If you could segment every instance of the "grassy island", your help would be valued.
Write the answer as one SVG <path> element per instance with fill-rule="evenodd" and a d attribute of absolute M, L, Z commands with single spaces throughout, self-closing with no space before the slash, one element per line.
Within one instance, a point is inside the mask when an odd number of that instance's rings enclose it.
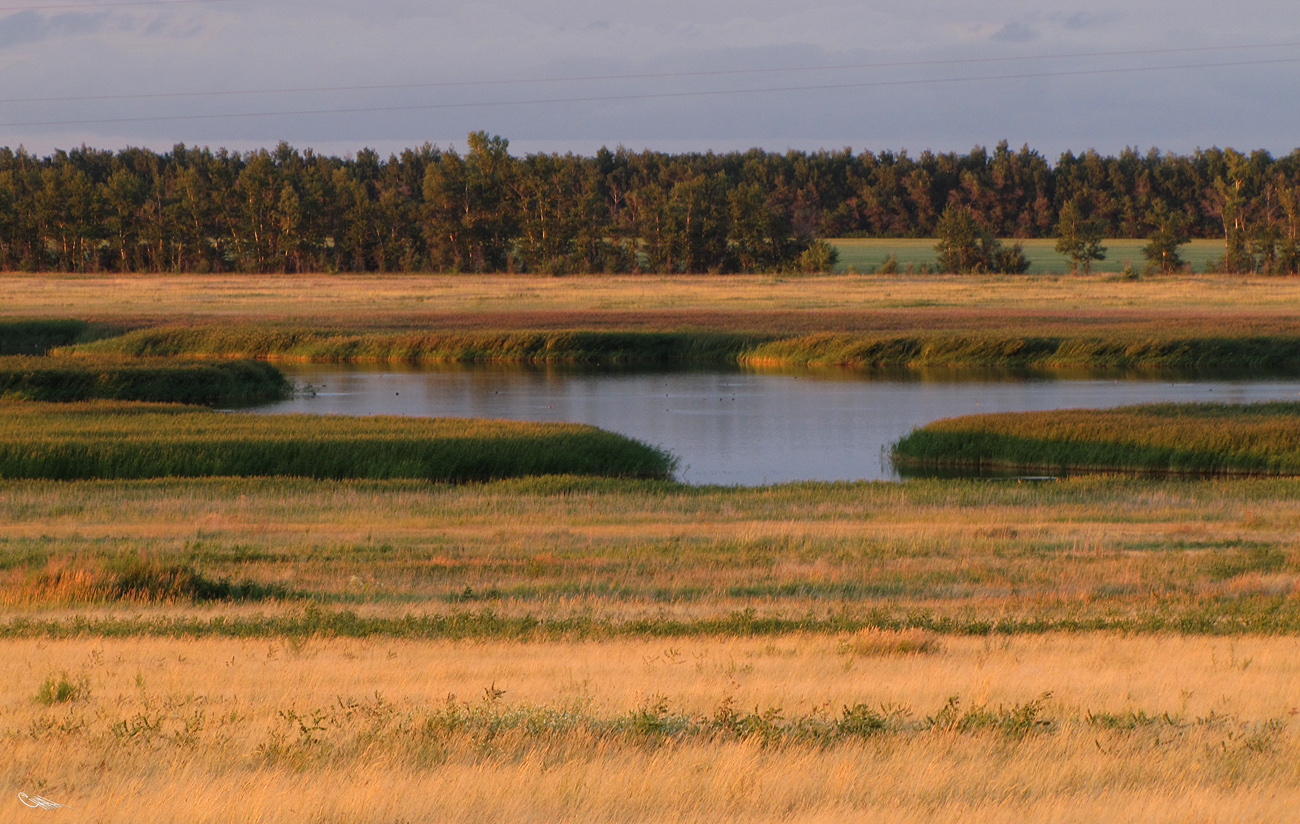
<path fill-rule="evenodd" d="M 892 458 L 898 465 L 916 467 L 1075 471 L 1122 471 L 1162 474 L 1243 474 L 1300 475 L 1300 402 L 1269 402 L 1256 404 L 1176 403 L 1151 404 L 1099 410 L 1079 409 L 963 416 L 937 421 L 917 429 L 894 445 Z"/>
<path fill-rule="evenodd" d="M 61 479 L 199 477 L 403 478 L 460 481 L 547 474 L 603 475 L 658 478 L 670 477 L 675 463 L 665 451 L 587 425 L 470 419 L 237 414 L 216 412 L 198 407 L 97 402 L 81 404 L 0 403 L 0 477 Z"/>

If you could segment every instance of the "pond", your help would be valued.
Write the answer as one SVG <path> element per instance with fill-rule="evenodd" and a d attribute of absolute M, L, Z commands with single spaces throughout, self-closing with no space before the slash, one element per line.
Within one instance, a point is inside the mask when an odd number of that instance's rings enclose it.
<path fill-rule="evenodd" d="M 395 367 L 295 364 L 281 367 L 301 391 L 292 399 L 254 408 L 255 413 L 374 414 L 473 417 L 588 423 L 664 447 L 680 458 L 679 479 L 689 483 L 757 485 L 798 480 L 898 479 L 900 475 L 887 459 L 888 446 L 914 428 L 939 418 L 973 413 L 1111 406 L 1158 401 L 1208 401 L 1247 402 L 1300 397 L 1300 380 L 1294 377 L 1241 380 L 1046 374 L 908 372 L 873 374 L 843 370 L 765 370 L 711 367 L 706 370 L 643 371 L 502 365 Z"/>

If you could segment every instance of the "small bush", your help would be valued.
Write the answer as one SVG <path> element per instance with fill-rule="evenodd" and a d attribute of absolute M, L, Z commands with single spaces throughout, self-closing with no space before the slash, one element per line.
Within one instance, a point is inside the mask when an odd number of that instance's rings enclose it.
<path fill-rule="evenodd" d="M 88 678 L 82 676 L 74 681 L 69 676 L 67 672 L 63 671 L 58 676 L 48 675 L 36 693 L 35 700 L 39 703 L 48 706 L 58 703 L 68 703 L 88 697 Z"/>
<path fill-rule="evenodd" d="M 942 652 L 943 646 L 937 637 L 932 633 L 917 629 L 894 631 L 870 629 L 861 631 L 848 638 L 841 640 L 839 650 L 842 654 L 863 657 L 881 657 L 936 654 Z"/>

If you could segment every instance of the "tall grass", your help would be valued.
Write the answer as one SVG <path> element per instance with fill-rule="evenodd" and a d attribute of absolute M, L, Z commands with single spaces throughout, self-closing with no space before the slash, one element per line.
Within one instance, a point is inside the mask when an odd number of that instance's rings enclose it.
<path fill-rule="evenodd" d="M 1131 368 L 1293 370 L 1300 366 L 1300 336 L 1183 337 L 1172 331 L 1166 334 L 1147 336 L 1120 333 L 1105 337 L 1028 336 L 1010 333 L 970 334 L 943 332 L 894 336 L 839 334 L 823 334 L 781 339 L 755 345 L 737 356 L 742 363 L 771 364 L 830 365 L 853 367 L 901 366 L 1061 368 Z"/>
<path fill-rule="evenodd" d="M 465 361 L 654 363 L 734 361 L 734 355 L 761 335 L 712 332 L 555 331 L 447 332 L 381 332 L 355 333 L 304 328 L 285 329 L 251 326 L 171 326 L 133 331 L 123 336 L 81 347 L 82 351 L 144 356 L 172 356 L 187 355 L 298 359 L 327 362 L 360 361 Z"/>
<path fill-rule="evenodd" d="M 77 348 L 80 352 L 136 356 L 183 356 L 291 359 L 331 362 L 359 361 L 390 362 L 451 361 L 459 362 L 684 363 L 745 363 L 763 365 L 829 365 L 860 368 L 896 366 L 913 367 L 1134 368 L 1293 370 L 1300 367 L 1300 334 L 1181 335 L 1177 332 L 1139 333 L 1115 330 L 1105 335 L 1022 334 L 1013 332 L 965 332 L 946 330 L 904 334 L 860 333 L 823 333 L 792 336 L 773 333 L 697 331 L 665 332 L 563 331 L 435 332 L 347 332 L 305 328 L 287 329 L 252 325 L 172 326 L 144 329 Z"/>
<path fill-rule="evenodd" d="M 591 426 L 468 419 L 437 419 L 292 415 L 266 416 L 220 413 L 193 407 L 94 402 L 70 405 L 0 403 L 0 477 L 68 479 L 233 476 L 286 476 L 316 478 L 410 478 L 463 481 L 523 475 L 563 474 L 668 477 L 675 462 L 665 451 Z"/>
<path fill-rule="evenodd" d="M 1300 475 L 1300 402 L 1269 402 L 1240 405 L 1215 403 L 1142 405 L 1103 410 L 1081 409 L 966 416 L 937 421 L 916 430 L 893 445 L 894 462 L 908 466 L 1013 468 L 1060 471 L 1105 470 L 1204 474 L 1227 473 Z"/>
<path fill-rule="evenodd" d="M 26 320 L 0 320 L 0 355 L 42 355 L 53 347 L 72 345 L 83 337 L 89 329 L 89 324 L 85 321 L 73 319 L 28 319 Z"/>
<path fill-rule="evenodd" d="M 39 795 L 108 823 L 277 824 L 302 821 L 390 824 L 397 821 L 807 822 L 1056 821 L 1285 821 L 1300 794 L 1294 692 L 1297 668 L 1294 639 L 1219 639 L 1098 635 L 952 640 L 940 654 L 847 657 L 837 638 L 644 640 L 570 644 L 469 643 L 366 640 L 77 639 L 0 641 L 0 678 L 14 698 L 0 705 L 0 779 L 17 790 Z M 15 821 L 27 813 L 10 794 Z"/>
<path fill-rule="evenodd" d="M 134 359 L 100 355 L 91 357 L 0 357 L 0 396 L 6 399 L 57 402 L 71 402 L 98 399 L 197 404 L 239 404 L 278 399 L 289 395 L 291 386 L 278 369 L 268 363 L 249 360 L 212 361 L 180 361 L 160 358 Z"/>

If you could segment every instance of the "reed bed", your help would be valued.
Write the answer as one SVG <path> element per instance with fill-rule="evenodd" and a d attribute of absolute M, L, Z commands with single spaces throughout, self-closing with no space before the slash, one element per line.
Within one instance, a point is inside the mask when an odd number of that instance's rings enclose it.
<path fill-rule="evenodd" d="M 93 402 L 81 404 L 0 403 L 0 477 L 64 479 L 237 476 L 286 476 L 316 478 L 411 478 L 461 481 L 523 475 L 567 474 L 666 477 L 674 470 L 673 457 L 656 448 L 591 426 L 485 420 L 290 415 L 262 416 L 213 412 L 199 407 Z"/>
<path fill-rule="evenodd" d="M 895 462 L 910 466 L 998 468 L 1051 471 L 1133 471 L 1159 473 L 1222 474 L 1226 473 L 1300 475 L 1300 402 L 1269 402 L 1254 404 L 1152 404 L 1104 410 L 1071 410 L 967 416 L 934 422 L 912 432 L 892 447 Z"/>
<path fill-rule="evenodd" d="M 87 335 L 91 326 L 84 321 L 74 319 L 54 318 L 50 319 L 10 319 L 0 320 L 0 355 L 42 355 L 54 347 L 72 345 Z"/>
<path fill-rule="evenodd" d="M 1173 333 L 1150 335 L 1120 333 L 1102 337 L 1029 336 L 1014 334 L 966 334 L 939 332 L 926 335 L 882 336 L 819 334 L 767 342 L 755 346 L 738 356 L 740 361 L 755 364 L 864 367 L 893 366 L 918 367 L 1006 367 L 1052 369 L 1104 368 L 1254 370 L 1293 370 L 1300 366 L 1300 336 L 1183 337 Z"/>
<path fill-rule="evenodd" d="M 249 360 L 204 361 L 164 358 L 129 359 L 110 355 L 83 357 L 0 357 L 0 397 L 5 399 L 53 402 L 73 402 L 97 399 L 215 405 L 235 405 L 280 399 L 290 394 L 291 386 L 278 369 L 268 363 Z"/>
<path fill-rule="evenodd" d="M 1145 334 L 1118 331 L 1106 336 L 1035 335 L 937 330 L 924 334 L 822 333 L 790 337 L 770 333 L 583 331 L 405 332 L 351 332 L 239 325 L 173 326 L 143 329 L 77 348 L 81 352 L 131 356 L 258 358 L 337 362 L 532 362 L 685 364 L 700 363 L 853 367 L 1145 368 L 1286 370 L 1300 367 L 1300 335 L 1181 336 L 1173 333 Z"/>
<path fill-rule="evenodd" d="M 170 356 L 245 357 L 334 362 L 358 361 L 397 362 L 443 361 L 584 362 L 621 363 L 727 362 L 758 336 L 715 332 L 676 333 L 593 331 L 549 331 L 352 333 L 302 328 L 280 328 L 224 325 L 219 327 L 174 326 L 139 330 L 83 347 L 82 351 L 131 356 Z"/>

